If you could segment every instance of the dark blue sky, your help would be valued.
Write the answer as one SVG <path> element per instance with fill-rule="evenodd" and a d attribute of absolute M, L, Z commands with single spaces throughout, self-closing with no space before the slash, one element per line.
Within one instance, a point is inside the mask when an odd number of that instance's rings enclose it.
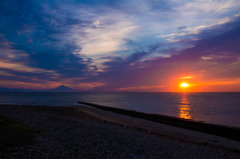
<path fill-rule="evenodd" d="M 11 88 L 46 89 L 56 87 L 63 84 L 79 90 L 104 91 L 179 91 L 178 85 L 182 82 L 187 82 L 191 84 L 189 91 L 240 91 L 240 15 L 239 11 L 240 5 L 239 0 L 190 0 L 181 1 L 169 0 L 51 0 L 0 0 L 0 87 Z"/>

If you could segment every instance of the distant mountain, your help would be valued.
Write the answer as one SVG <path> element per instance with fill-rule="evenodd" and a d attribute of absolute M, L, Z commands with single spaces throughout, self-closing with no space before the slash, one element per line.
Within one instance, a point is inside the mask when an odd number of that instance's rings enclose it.
<path fill-rule="evenodd" d="M 63 85 L 59 86 L 59 87 L 47 90 L 45 91 L 50 92 L 78 92 L 80 91 L 71 88 L 64 85 Z"/>

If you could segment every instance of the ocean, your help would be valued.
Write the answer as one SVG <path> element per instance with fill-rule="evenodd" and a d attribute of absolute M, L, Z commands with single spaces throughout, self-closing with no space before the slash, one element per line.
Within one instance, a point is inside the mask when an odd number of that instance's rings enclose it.
<path fill-rule="evenodd" d="M 96 93 L 92 92 L 86 93 L 70 93 L 40 92 L 28 93 L 26 92 L 22 93 L 18 92 L 14 93 L 0 93 L 0 104 L 8 104 L 31 105 L 39 105 L 62 106 L 82 106 L 76 102 L 79 101 L 93 103 L 101 105 L 120 108 L 153 114 L 158 114 L 171 116 L 214 124 L 223 125 L 240 128 L 240 93 Z"/>

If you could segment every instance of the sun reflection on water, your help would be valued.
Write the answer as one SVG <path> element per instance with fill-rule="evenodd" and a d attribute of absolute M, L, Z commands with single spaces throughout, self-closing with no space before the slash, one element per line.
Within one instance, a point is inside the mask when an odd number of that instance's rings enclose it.
<path fill-rule="evenodd" d="M 192 119 L 192 116 L 190 112 L 191 110 L 191 106 L 186 94 L 185 93 L 181 95 L 181 97 L 180 101 L 178 105 L 178 116 L 179 118 L 188 119 Z"/>

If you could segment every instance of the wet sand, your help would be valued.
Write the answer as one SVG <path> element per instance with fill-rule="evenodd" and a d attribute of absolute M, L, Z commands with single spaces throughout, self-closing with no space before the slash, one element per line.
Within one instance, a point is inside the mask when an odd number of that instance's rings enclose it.
<path fill-rule="evenodd" d="M 38 159 L 43 158 L 45 159 L 50 158 L 121 158 L 187 158 L 209 158 L 213 159 L 230 158 L 240 158 L 240 151 L 235 150 L 237 145 L 233 146 L 224 143 L 229 142 L 239 144 L 239 142 L 212 135 L 211 139 L 208 135 L 205 141 L 203 133 L 195 132 L 188 132 L 192 130 L 182 129 L 167 125 L 144 120 L 97 109 L 84 106 L 74 107 L 28 106 L 8 106 L 0 105 L 0 114 L 7 116 L 12 119 L 21 122 L 28 127 L 35 129 L 41 130 L 40 133 L 35 133 L 31 134 L 35 137 L 35 142 L 30 145 L 24 145 L 15 147 L 13 152 L 6 154 L 0 152 L 0 158 L 22 158 L 26 159 L 34 158 Z"/>

